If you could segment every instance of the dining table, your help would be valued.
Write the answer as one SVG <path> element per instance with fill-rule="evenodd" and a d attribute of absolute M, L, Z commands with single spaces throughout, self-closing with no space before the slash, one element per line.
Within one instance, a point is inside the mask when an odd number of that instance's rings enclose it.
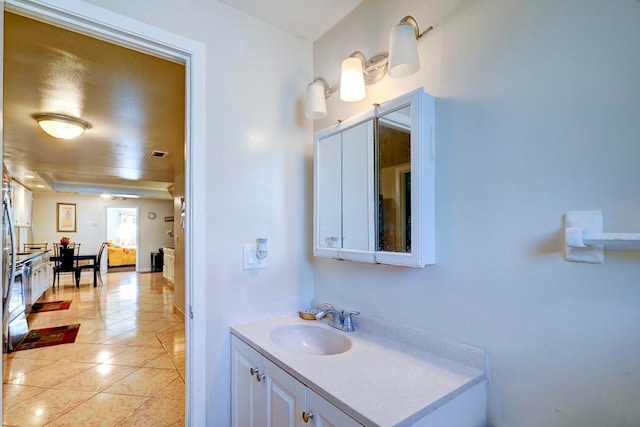
<path fill-rule="evenodd" d="M 87 261 L 93 261 L 94 268 L 93 269 L 93 281 L 94 287 L 97 287 L 97 270 L 95 266 L 97 262 L 97 254 L 78 254 L 74 256 L 74 262 Z M 60 257 L 56 256 L 51 256 L 50 261 L 54 262 L 58 261 Z M 76 282 L 79 283 L 79 277 L 76 277 Z M 79 276 L 80 271 L 75 273 Z"/>

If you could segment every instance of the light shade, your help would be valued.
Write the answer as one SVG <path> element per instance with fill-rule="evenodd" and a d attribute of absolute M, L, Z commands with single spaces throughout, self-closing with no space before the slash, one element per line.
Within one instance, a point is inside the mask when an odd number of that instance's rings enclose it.
<path fill-rule="evenodd" d="M 37 113 L 32 115 L 42 129 L 51 136 L 61 139 L 72 139 L 77 137 L 87 129 L 92 128 L 90 123 L 78 118 L 62 114 L 54 113 Z"/>
<path fill-rule="evenodd" d="M 340 99 L 346 102 L 355 102 L 364 99 L 366 95 L 363 71 L 363 64 L 361 59 L 357 57 L 349 57 L 343 60 L 341 69 L 340 92 Z"/>
<path fill-rule="evenodd" d="M 305 99 L 305 116 L 310 119 L 314 120 L 323 118 L 327 116 L 327 111 L 325 93 L 325 85 L 323 81 L 319 79 L 317 79 L 307 85 Z"/>
<path fill-rule="evenodd" d="M 402 22 L 393 28 L 390 34 L 389 53 L 389 75 L 392 77 L 405 77 L 413 74 L 419 70 L 420 66 L 417 45 L 416 29 L 410 22 Z"/>

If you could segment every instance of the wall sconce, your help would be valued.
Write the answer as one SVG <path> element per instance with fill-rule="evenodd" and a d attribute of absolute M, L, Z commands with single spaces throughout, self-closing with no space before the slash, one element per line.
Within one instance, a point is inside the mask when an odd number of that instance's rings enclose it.
<path fill-rule="evenodd" d="M 366 67 L 366 61 L 364 56 L 359 52 L 354 52 L 352 55 L 342 61 L 341 69 L 340 88 L 340 99 L 346 102 L 356 102 L 365 98 L 366 94 L 363 72 Z"/>
<path fill-rule="evenodd" d="M 267 245 L 267 238 L 257 238 L 256 255 L 256 257 L 260 260 L 264 259 L 266 258 L 268 254 Z"/>
<path fill-rule="evenodd" d="M 417 46 L 417 41 L 424 35 L 433 30 L 433 26 L 429 27 L 422 33 L 419 32 L 419 28 L 416 20 L 411 16 L 405 16 L 392 30 L 390 34 L 389 51 L 389 75 L 392 77 L 406 77 L 411 75 L 418 71 L 420 67 Z"/>
<path fill-rule="evenodd" d="M 77 137 L 86 130 L 92 127 L 90 123 L 84 120 L 74 117 L 62 114 L 54 113 L 36 113 L 31 115 L 38 123 L 41 128 L 49 135 L 59 139 L 72 139 Z"/>
<path fill-rule="evenodd" d="M 332 94 L 338 90 L 338 86 L 330 87 L 325 79 L 321 77 L 317 77 L 307 86 L 305 98 L 305 116 L 313 120 L 323 118 L 327 116 L 326 99 Z"/>
<path fill-rule="evenodd" d="M 390 37 L 389 55 L 384 54 L 376 55 L 367 61 L 364 55 L 359 51 L 355 51 L 347 58 L 342 61 L 340 84 L 330 87 L 324 78 L 318 76 L 307 86 L 305 98 L 305 114 L 307 118 L 314 120 L 327 117 L 326 99 L 340 88 L 340 99 L 346 102 L 356 102 L 365 98 L 366 94 L 365 85 L 376 83 L 389 71 L 389 75 L 393 77 L 406 77 L 418 71 L 420 66 L 417 49 L 417 40 L 432 30 L 433 26 L 426 29 L 423 33 L 419 33 L 417 21 L 411 16 L 406 16 L 392 29 Z"/>

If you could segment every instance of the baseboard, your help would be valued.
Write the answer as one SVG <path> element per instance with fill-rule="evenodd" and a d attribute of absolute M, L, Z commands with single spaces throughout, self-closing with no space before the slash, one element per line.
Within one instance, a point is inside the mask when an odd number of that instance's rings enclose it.
<path fill-rule="evenodd" d="M 173 308 L 173 312 L 183 321 L 185 321 L 185 316 L 183 311 L 178 308 L 178 307 L 174 305 Z"/>

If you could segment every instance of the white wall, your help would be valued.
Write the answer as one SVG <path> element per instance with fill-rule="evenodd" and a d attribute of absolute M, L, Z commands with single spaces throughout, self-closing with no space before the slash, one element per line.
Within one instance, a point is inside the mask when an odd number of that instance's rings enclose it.
<path fill-rule="evenodd" d="M 414 15 L 422 29 L 434 24 L 436 30 L 419 42 L 422 70 L 408 79 L 386 79 L 368 89 L 367 99 L 352 106 L 339 101 L 337 95 L 330 97 L 328 119 L 316 123 L 316 130 L 369 106 L 421 86 L 438 97 L 436 119 L 437 265 L 421 269 L 398 268 L 314 259 L 315 298 L 359 310 L 364 314 L 393 320 L 487 349 L 491 358 L 490 385 L 490 426 L 628 426 L 640 423 L 640 280 L 640 253 L 607 252 L 605 264 L 591 265 L 563 261 L 563 213 L 570 210 L 603 209 L 606 231 L 640 231 L 640 121 L 637 116 L 640 109 L 640 2 L 613 0 L 570 1 L 481 0 L 477 1 L 423 0 L 366 0 L 356 11 L 314 44 L 314 75 L 324 75 L 333 85 L 338 79 L 340 60 L 359 49 L 368 57 L 387 49 L 388 30 L 406 14 Z"/>
<path fill-rule="evenodd" d="M 48 242 L 51 249 L 53 242 L 59 242 L 60 237 L 69 236 L 72 241 L 81 243 L 81 254 L 94 254 L 98 251 L 100 244 L 107 239 L 107 222 L 106 207 L 138 208 L 138 271 L 149 271 L 151 267 L 150 252 L 157 252 L 160 247 L 171 243 L 171 239 L 165 232 L 173 227 L 173 222 L 165 223 L 162 218 L 173 215 L 173 200 L 132 199 L 126 200 L 109 200 L 94 196 L 66 195 L 55 193 L 33 193 L 33 242 Z M 77 233 L 57 232 L 56 217 L 57 203 L 75 203 L 77 215 Z M 156 220 L 149 220 L 146 215 L 153 210 L 157 215 Z"/>
<path fill-rule="evenodd" d="M 303 118 L 301 99 L 306 85 L 312 78 L 312 47 L 310 43 L 240 13 L 216 1 L 206 0 L 191 0 L 178 3 L 174 0 L 90 0 L 95 4 L 200 42 L 206 46 L 207 76 L 206 89 L 207 151 L 202 153 L 209 165 L 205 182 L 207 197 L 207 234 L 200 237 L 207 240 L 206 300 L 208 305 L 207 322 L 207 372 L 195 374 L 207 377 L 207 425 L 224 426 L 230 424 L 230 349 L 229 326 L 234 323 L 296 310 L 309 304 L 312 294 L 310 232 L 312 131 L 310 123 Z M 254 243 L 257 237 L 267 237 L 269 248 L 268 268 L 264 270 L 242 271 L 242 243 Z"/>

